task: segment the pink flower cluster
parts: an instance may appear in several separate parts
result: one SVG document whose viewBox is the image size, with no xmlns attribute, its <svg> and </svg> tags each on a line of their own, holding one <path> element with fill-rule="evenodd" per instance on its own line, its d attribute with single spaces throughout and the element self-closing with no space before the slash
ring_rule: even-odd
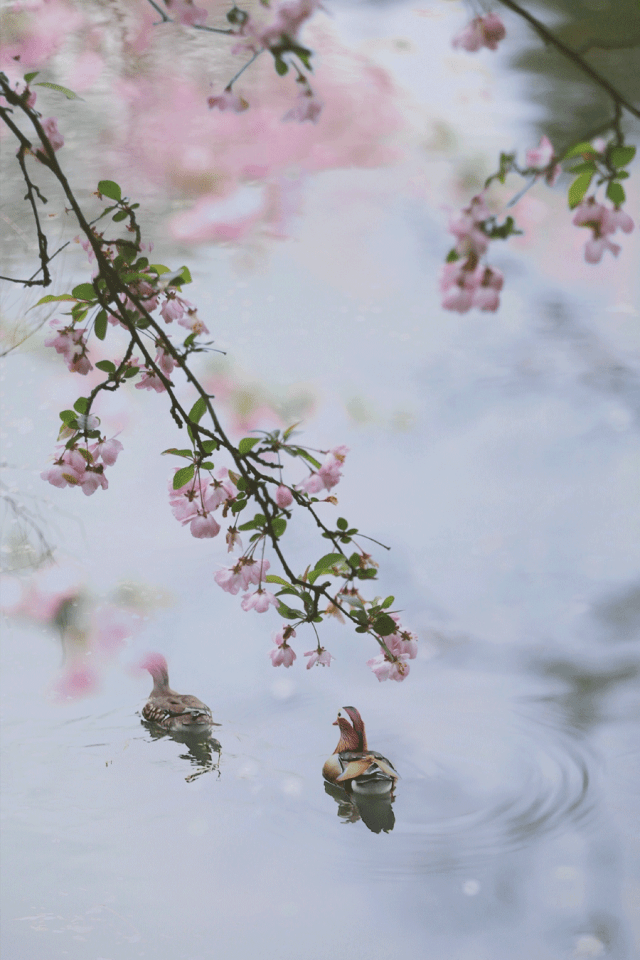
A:
<svg viewBox="0 0 640 960">
<path fill-rule="evenodd" d="M 204 323 L 197 315 L 197 308 L 187 300 L 178 296 L 176 292 L 170 289 L 166 293 L 166 298 L 159 312 L 167 324 L 177 320 L 178 324 L 196 335 L 203 333 L 209 334 L 209 330 Z"/>
<path fill-rule="evenodd" d="M 483 228 L 484 222 L 491 216 L 481 193 L 473 198 L 468 208 L 463 209 L 458 216 L 450 220 L 449 231 L 455 236 L 457 241 L 454 249 L 458 259 L 444 264 L 441 274 L 440 284 L 443 295 L 442 305 L 444 309 L 465 312 L 473 307 L 486 311 L 496 311 L 499 305 L 499 293 L 502 288 L 504 279 L 500 270 L 480 264 L 479 259 L 487 251 L 490 239 Z"/>
<path fill-rule="evenodd" d="M 56 331 L 56 336 L 44 340 L 45 346 L 54 347 L 59 354 L 63 355 L 70 371 L 86 375 L 93 369 L 87 355 L 86 330 L 77 330 L 71 325 L 63 327 L 61 321 L 55 319 L 50 322 L 50 326 Z"/>
<path fill-rule="evenodd" d="M 235 595 L 241 590 L 247 590 L 251 584 L 260 585 L 270 566 L 269 560 L 257 560 L 242 556 L 232 567 L 220 569 L 214 576 L 216 583 L 225 591 Z"/>
<path fill-rule="evenodd" d="M 123 447 L 117 439 L 113 438 L 109 440 L 104 439 L 82 451 L 75 446 L 69 449 L 61 448 L 62 452 L 51 467 L 41 473 L 41 478 L 59 488 L 70 486 L 80 486 L 87 497 L 92 494 L 99 488 L 108 489 L 108 482 L 103 469 L 114 464 Z"/>
<path fill-rule="evenodd" d="M 470 52 L 476 52 L 484 46 L 491 50 L 496 50 L 499 42 L 505 38 L 506 30 L 500 16 L 494 13 L 490 13 L 476 18 L 454 37 L 452 44 L 454 48 L 461 47 Z"/>
<path fill-rule="evenodd" d="M 417 637 L 409 631 L 401 628 L 400 620 L 398 614 L 391 614 L 392 619 L 398 624 L 397 632 L 384 638 L 385 643 L 391 653 L 391 659 L 386 652 L 369 660 L 367 664 L 380 682 L 389 679 L 401 682 L 407 677 L 410 671 L 410 667 L 407 660 L 416 658 L 418 650 Z"/>
<path fill-rule="evenodd" d="M 236 495 L 236 491 L 229 477 L 227 468 L 223 467 L 218 470 L 216 475 L 204 481 L 198 474 L 178 489 L 174 489 L 172 480 L 169 481 L 169 496 L 171 508 L 175 518 L 184 526 L 188 524 L 192 535 L 197 538 L 212 538 L 218 535 L 221 529 L 213 514 L 221 504 L 232 501 Z"/>
<path fill-rule="evenodd" d="M 605 250 L 609 250 L 616 257 L 622 248 L 613 242 L 608 238 L 620 228 L 624 233 L 631 233 L 634 228 L 634 221 L 627 213 L 618 207 L 608 208 L 596 201 L 596 197 L 592 196 L 581 202 L 577 207 L 572 221 L 574 225 L 587 227 L 592 230 L 592 238 L 586 242 L 584 254 L 586 262 L 594 264 L 599 263 Z"/>
<path fill-rule="evenodd" d="M 297 486 L 301 490 L 313 495 L 324 489 L 330 490 L 337 485 L 341 477 L 341 470 L 348 452 L 349 448 L 345 446 L 339 446 L 330 451 L 317 472 L 313 471 L 307 479 Z"/>
</svg>

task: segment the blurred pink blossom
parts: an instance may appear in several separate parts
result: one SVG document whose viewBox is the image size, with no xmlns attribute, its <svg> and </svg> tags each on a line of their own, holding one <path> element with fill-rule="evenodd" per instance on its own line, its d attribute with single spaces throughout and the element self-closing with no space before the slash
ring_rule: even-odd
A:
<svg viewBox="0 0 640 960">
<path fill-rule="evenodd" d="M 499 15 L 494 13 L 489 14 L 475 18 L 459 33 L 455 36 L 452 42 L 453 48 L 460 47 L 470 52 L 476 52 L 483 46 L 493 50 L 497 49 L 498 44 L 506 35 L 505 27 Z"/>
</svg>

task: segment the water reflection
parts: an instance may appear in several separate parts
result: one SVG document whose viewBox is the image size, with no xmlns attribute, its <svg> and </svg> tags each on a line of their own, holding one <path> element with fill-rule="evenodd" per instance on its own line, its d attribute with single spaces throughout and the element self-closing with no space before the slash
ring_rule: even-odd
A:
<svg viewBox="0 0 640 960">
<path fill-rule="evenodd" d="M 179 754 L 180 759 L 188 761 L 195 770 L 185 778 L 186 782 L 191 782 L 206 773 L 217 771 L 218 779 L 220 775 L 220 763 L 221 745 L 219 741 L 208 734 L 189 734 L 169 732 L 160 728 L 154 724 L 141 719 L 142 724 L 148 732 L 152 740 L 170 739 L 187 747 L 187 752 Z"/>
<path fill-rule="evenodd" d="M 360 820 L 365 824 L 370 831 L 377 834 L 381 832 L 389 833 L 393 830 L 395 823 L 395 816 L 392 806 L 395 798 L 392 793 L 373 795 L 350 793 L 337 785 L 325 782 L 325 792 L 334 798 L 338 806 L 337 815 L 345 823 L 354 823 Z"/>
</svg>

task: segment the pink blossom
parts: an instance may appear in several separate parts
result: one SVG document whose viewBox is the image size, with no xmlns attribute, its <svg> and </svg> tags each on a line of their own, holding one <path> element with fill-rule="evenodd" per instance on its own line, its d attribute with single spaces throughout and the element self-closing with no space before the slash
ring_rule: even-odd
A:
<svg viewBox="0 0 640 960">
<path fill-rule="evenodd" d="M 605 236 L 596 237 L 595 234 L 585 245 L 585 262 L 593 264 L 599 263 L 604 252 L 608 250 L 617 257 L 621 249 L 619 245 L 612 242 Z"/>
<path fill-rule="evenodd" d="M 500 299 L 498 291 L 490 287 L 482 286 L 478 288 L 473 297 L 472 306 L 484 311 L 490 311 L 495 312 L 498 308 L 500 303 Z"/>
<path fill-rule="evenodd" d="M 293 494 L 290 489 L 286 485 L 281 485 L 276 489 L 275 499 L 277 504 L 281 509 L 285 509 L 291 505 L 293 501 Z"/>
<path fill-rule="evenodd" d="M 454 38 L 451 44 L 455 47 L 461 47 L 470 52 L 475 52 L 484 46 L 492 50 L 497 49 L 497 45 L 507 34 L 500 16 L 492 12 L 482 17 L 477 17 Z"/>
<path fill-rule="evenodd" d="M 203 333 L 208 334 L 209 330 L 206 326 L 203 321 L 199 319 L 195 308 L 188 307 L 185 315 L 178 319 L 178 323 L 182 326 L 190 330 L 190 332 L 199 335 Z"/>
<path fill-rule="evenodd" d="M 263 589 L 259 589 L 252 594 L 248 593 L 244 594 L 241 604 L 242 610 L 247 611 L 254 609 L 259 613 L 263 613 L 267 611 L 270 605 L 278 606 L 278 599 L 271 593 Z"/>
<path fill-rule="evenodd" d="M 625 233 L 631 233 L 635 225 L 633 219 L 623 210 L 619 208 L 611 210 L 606 209 L 604 214 L 601 218 L 601 229 L 603 233 L 613 233 L 619 228 Z"/>
<path fill-rule="evenodd" d="M 207 18 L 208 13 L 205 9 L 196 7 L 192 0 L 165 0 L 166 5 L 181 24 L 189 26 L 201 26 Z"/>
<path fill-rule="evenodd" d="M 600 229 L 601 223 L 607 212 L 605 207 L 596 201 L 593 196 L 581 202 L 575 209 L 572 224 L 579 226 L 588 226 L 593 228 Z"/>
<path fill-rule="evenodd" d="M 249 104 L 247 100 L 227 89 L 223 93 L 217 96 L 213 96 L 208 98 L 207 102 L 210 109 L 216 108 L 222 111 L 229 110 L 239 113 L 249 108 Z"/>
<path fill-rule="evenodd" d="M 282 645 L 274 647 L 269 653 L 273 666 L 276 667 L 282 665 L 287 668 L 291 667 L 296 657 L 294 650 L 287 644 L 283 643 Z"/>
<path fill-rule="evenodd" d="M 174 357 L 161 346 L 158 345 L 155 361 L 167 378 L 169 378 L 177 364 L 177 362 Z"/>
<path fill-rule="evenodd" d="M 538 147 L 529 149 L 526 153 L 525 163 L 528 167 L 541 168 L 546 168 L 553 158 L 554 154 L 554 150 L 550 141 L 545 135 L 541 139 Z"/>
<path fill-rule="evenodd" d="M 398 630 L 393 634 L 385 637 L 385 643 L 392 653 L 399 657 L 404 657 L 410 659 L 415 659 L 418 652 L 418 642 L 415 634 L 407 630 L 402 628 L 398 614 L 390 614 L 391 618 L 398 624 Z"/>
<path fill-rule="evenodd" d="M 526 153 L 525 161 L 528 167 L 546 170 L 545 179 L 550 186 L 553 186 L 557 180 L 561 172 L 561 166 L 558 164 L 552 164 L 555 155 L 553 146 L 547 136 L 543 135 L 537 148 L 531 148 Z"/>
<path fill-rule="evenodd" d="M 215 510 L 219 506 L 226 501 L 235 499 L 236 492 L 228 478 L 228 473 L 224 467 L 218 473 L 218 477 L 214 477 L 211 481 L 204 486 L 203 495 L 206 508 L 210 511 Z M 223 471 L 227 475 L 227 479 L 223 480 L 219 478 Z"/>
<path fill-rule="evenodd" d="M 101 459 L 104 464 L 108 466 L 114 465 L 119 454 L 123 449 L 122 443 L 115 438 L 111 438 L 113 439 L 100 441 L 90 448 L 94 461 Z"/>
<path fill-rule="evenodd" d="M 451 310 L 462 313 L 466 312 L 471 308 L 473 301 L 473 294 L 470 290 L 459 287 L 444 296 L 442 303 L 444 309 Z"/>
<path fill-rule="evenodd" d="M 286 642 L 291 637 L 296 637 L 296 630 L 290 625 L 284 623 L 282 629 L 278 632 L 272 635 L 273 642 L 279 646 Z"/>
<path fill-rule="evenodd" d="M 404 657 L 399 656 L 393 661 L 389 660 L 384 653 L 366 662 L 380 682 L 389 679 L 395 680 L 401 682 L 407 677 L 410 671 L 409 663 L 407 664 Z"/>
<path fill-rule="evenodd" d="M 64 139 L 57 127 L 57 119 L 52 117 L 42 121 L 42 128 L 53 150 L 56 151 L 64 145 Z"/>
<path fill-rule="evenodd" d="M 324 647 L 320 647 L 305 653 L 304 656 L 310 658 L 306 665 L 308 670 L 315 665 L 330 666 L 331 661 L 335 659 Z"/>
<path fill-rule="evenodd" d="M 220 526 L 215 519 L 212 514 L 202 514 L 195 517 L 191 522 L 190 529 L 192 536 L 199 538 L 212 538 L 218 535 L 220 531 Z"/>
<path fill-rule="evenodd" d="M 226 535 L 226 539 L 228 552 L 232 552 L 236 546 L 242 549 L 243 547 L 242 540 L 236 527 L 230 527 Z"/>
<path fill-rule="evenodd" d="M 286 667 L 290 667 L 296 658 L 296 654 L 287 642 L 289 638 L 297 636 L 295 630 L 289 625 L 284 625 L 280 632 L 273 635 L 273 640 L 275 647 L 269 652 L 274 668 L 282 664 Z"/>
<path fill-rule="evenodd" d="M 92 495 L 100 486 L 103 489 L 108 489 L 108 483 L 107 479 L 104 475 L 102 467 L 99 465 L 95 468 L 88 466 L 80 482 L 84 494 L 88 496 Z"/>
<path fill-rule="evenodd" d="M 308 478 L 298 485 L 298 488 L 312 495 L 318 493 L 323 490 L 325 485 L 322 477 L 317 472 L 312 472 Z"/>
<path fill-rule="evenodd" d="M 269 561 L 265 560 L 258 561 L 242 557 L 233 567 L 221 569 L 214 575 L 214 579 L 222 589 L 234 595 L 238 593 L 240 589 L 247 590 L 251 584 L 260 584 L 270 566 Z"/>
<path fill-rule="evenodd" d="M 160 309 L 160 314 L 168 324 L 174 320 L 180 320 L 188 307 L 192 307 L 193 305 L 179 297 L 172 291 L 167 291 L 165 301 Z"/>
<path fill-rule="evenodd" d="M 135 385 L 136 389 L 153 390 L 158 393 L 165 392 L 166 388 L 158 375 L 154 371 L 146 369 L 144 373 L 142 379 Z"/>
<path fill-rule="evenodd" d="M 283 121 L 292 121 L 303 122 L 307 120 L 316 123 L 322 110 L 322 103 L 309 91 L 305 90 L 303 93 L 299 94 L 294 105 L 283 117 Z"/>
</svg>

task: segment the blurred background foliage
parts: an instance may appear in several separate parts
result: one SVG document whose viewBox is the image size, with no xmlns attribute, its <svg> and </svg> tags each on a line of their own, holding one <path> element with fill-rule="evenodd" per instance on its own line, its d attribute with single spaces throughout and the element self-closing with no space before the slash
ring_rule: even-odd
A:
<svg viewBox="0 0 640 960">
<path fill-rule="evenodd" d="M 640 0 L 538 0 L 536 4 L 522 3 L 522 7 L 537 18 L 565 44 L 576 52 L 611 83 L 633 104 L 638 106 L 640 99 Z M 546 133 L 559 152 L 577 140 L 587 137 L 614 116 L 611 98 L 566 57 L 549 45 L 544 44 L 534 30 L 526 27 L 523 45 L 510 63 L 513 68 L 531 74 L 528 96 L 541 108 L 538 124 L 541 133 Z M 624 111 L 623 128 L 627 134 L 640 128 L 640 122 Z M 505 20 L 512 15 L 505 10 Z"/>
</svg>

